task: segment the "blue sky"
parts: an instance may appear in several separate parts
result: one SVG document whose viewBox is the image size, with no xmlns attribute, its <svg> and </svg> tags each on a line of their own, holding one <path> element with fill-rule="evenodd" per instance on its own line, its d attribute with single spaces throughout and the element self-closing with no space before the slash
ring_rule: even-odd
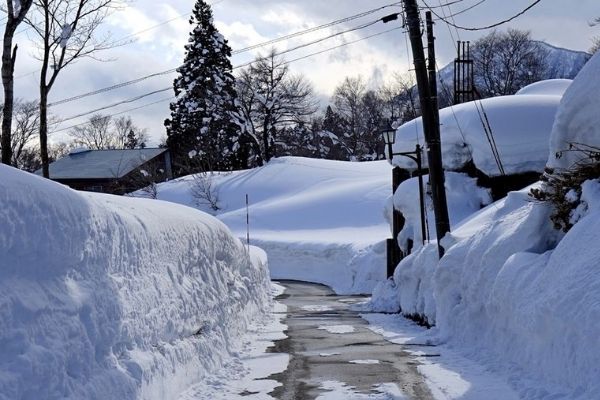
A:
<svg viewBox="0 0 600 400">
<path fill-rule="evenodd" d="M 51 101 L 57 100 L 149 74 L 177 67 L 181 63 L 189 29 L 187 15 L 195 2 L 182 0 L 162 1 L 138 0 L 129 2 L 126 7 L 110 16 L 103 29 L 117 39 L 133 34 L 134 41 L 127 45 L 109 50 L 99 55 L 105 61 L 83 60 L 63 71 L 51 93 Z M 389 4 L 393 0 L 305 0 L 301 1 L 263 0 L 213 0 L 215 22 L 234 50 Z M 310 80 L 321 99 L 327 100 L 336 85 L 347 75 L 360 75 L 373 84 L 385 81 L 394 72 L 406 72 L 408 67 L 405 38 L 401 31 L 394 31 L 291 64 L 291 71 L 303 74 Z M 523 16 L 501 28 L 511 27 L 530 30 L 535 39 L 544 40 L 554 45 L 579 50 L 590 48 L 592 35 L 600 35 L 600 27 L 590 27 L 589 22 L 600 13 L 596 0 L 544 0 Z M 56 107 L 53 112 L 63 118 L 169 86 L 175 74 L 148 80 L 125 88 Z M 16 71 L 16 96 L 26 99 L 37 99 L 38 73 L 30 73 L 39 67 L 33 56 L 33 34 L 30 29 L 16 36 L 20 48 Z M 531 0 L 487 0 L 472 10 L 456 17 L 456 24 L 468 26 L 482 26 L 508 17 L 530 4 Z M 168 115 L 168 100 L 130 113 L 138 125 L 146 128 L 155 142 L 164 134 L 163 121 Z M 278 43 L 275 48 L 282 50 L 375 20 L 401 8 L 391 7 L 377 13 L 288 41 Z M 389 29 L 394 25 L 378 23 L 368 28 L 343 35 L 285 55 L 289 60 Z M 446 26 L 441 22 L 436 24 L 437 48 L 440 67 L 453 59 L 454 53 L 453 41 Z M 169 98 L 168 91 L 105 111 L 113 113 Z M 258 52 L 254 51 L 234 56 L 231 63 L 237 65 L 252 59 Z M 464 0 L 452 6 L 453 13 L 475 4 L 478 0 Z M 463 32 L 459 36 L 464 40 L 474 40 L 486 32 Z M 85 121 L 84 117 L 59 125 L 65 127 Z M 424 0 L 431 6 L 440 5 L 439 0 Z M 64 140 L 65 134 L 54 134 L 54 140 Z"/>
</svg>

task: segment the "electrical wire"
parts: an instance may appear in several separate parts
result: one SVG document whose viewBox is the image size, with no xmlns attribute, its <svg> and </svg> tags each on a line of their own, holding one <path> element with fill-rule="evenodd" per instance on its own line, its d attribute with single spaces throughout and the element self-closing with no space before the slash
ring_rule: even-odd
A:
<svg viewBox="0 0 600 400">
<path fill-rule="evenodd" d="M 274 52 L 276 56 L 282 55 L 294 51 L 316 44 L 335 37 L 369 27 L 381 21 L 381 18 L 373 21 L 350 29 L 332 34 L 322 38 L 306 43 L 278 52 Z M 262 61 L 269 58 L 268 56 L 266 57 L 260 57 L 254 60 L 237 66 L 234 69 L 242 68 L 253 64 L 257 62 Z"/>
<path fill-rule="evenodd" d="M 238 50 L 232 52 L 232 56 L 242 52 L 252 50 L 270 45 L 282 41 L 294 38 L 298 36 L 310 33 L 336 25 L 354 20 L 377 12 L 387 8 L 400 5 L 402 2 L 394 2 L 386 5 L 344 18 L 301 31 L 287 35 L 254 45 Z"/>
<path fill-rule="evenodd" d="M 148 75 L 128 81 L 107 87 L 102 88 L 94 91 L 74 96 L 50 103 L 49 102 L 48 107 L 51 107 L 74 101 L 87 97 L 103 93 L 124 87 L 150 79 L 159 76 L 163 76 L 172 73 L 176 71 L 176 69 L 170 69 L 168 70 Z"/>
<path fill-rule="evenodd" d="M 167 101 L 173 100 L 176 96 L 171 96 L 166 98 L 139 106 L 108 115 L 111 119 L 112 117 L 120 115 L 134 111 Z M 91 123 L 88 121 L 81 123 L 62 128 L 51 131 L 49 134 L 52 134 L 72 129 L 76 127 L 82 126 Z M 59 124 L 63 121 L 55 123 Z"/>
<path fill-rule="evenodd" d="M 172 90 L 172 87 L 168 87 L 140 95 L 133 98 L 129 99 L 105 106 L 63 119 L 57 122 L 58 124 L 111 108 L 136 101 L 149 96 L 169 90 Z M 352 41 L 348 42 L 323 50 L 306 55 L 284 62 L 285 65 L 295 62 L 317 55 L 332 51 L 342 47 L 346 46 L 385 34 L 403 28 L 401 27 L 397 27 L 380 32 Z M 147 105 L 110 115 L 111 117 L 148 106 L 156 104 L 158 102 L 154 102 Z M 83 125 L 89 123 L 88 121 L 83 123 L 53 131 L 52 133 L 67 130 L 77 126 Z M 246 66 L 246 64 L 233 67 L 233 69 L 237 69 Z M 173 99 L 176 97 L 172 96 L 167 99 Z M 254 60 L 253 63 L 261 60 Z M 53 105 L 57 105 L 56 101 Z"/>
<path fill-rule="evenodd" d="M 143 76 L 135 79 L 99 89 L 89 92 L 74 96 L 55 101 L 49 104 L 48 107 L 52 107 L 58 105 L 63 104 L 91 96 L 103 93 L 128 86 L 134 84 L 159 76 L 166 75 L 177 71 L 177 68 L 173 68 L 167 70 Z M 373 21 L 344 31 L 338 32 L 316 40 L 302 44 L 286 50 L 276 53 L 277 56 L 301 49 L 347 33 L 366 28 L 380 21 L 380 19 Z M 232 68 L 237 69 L 245 67 L 267 58 L 263 57 Z M 237 53 L 246 52 L 258 47 L 255 45 L 238 50 Z M 269 41 L 262 44 L 265 45 L 273 41 Z"/>
<path fill-rule="evenodd" d="M 524 14 L 542 1 L 543 0 L 536 0 L 531 4 L 516 14 L 508 18 L 503 20 L 486 26 L 478 27 L 469 27 L 461 26 L 449 21 L 438 14 L 427 4 L 425 0 L 422 0 L 426 7 L 428 9 L 440 20 L 458 29 L 469 31 L 477 31 L 491 29 L 504 24 L 510 22 Z"/>
<path fill-rule="evenodd" d="M 137 101 L 141 99 L 155 94 L 163 92 L 174 89 L 171 87 L 165 88 L 146 93 L 135 97 L 98 108 L 79 114 L 69 117 L 63 119 L 59 122 L 64 122 L 78 118 L 101 111 L 121 105 L 131 103 Z"/>
</svg>

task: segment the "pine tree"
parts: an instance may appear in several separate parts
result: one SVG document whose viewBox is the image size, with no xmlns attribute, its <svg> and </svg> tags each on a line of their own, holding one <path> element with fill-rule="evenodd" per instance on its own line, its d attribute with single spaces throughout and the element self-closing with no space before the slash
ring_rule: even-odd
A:
<svg viewBox="0 0 600 400">
<path fill-rule="evenodd" d="M 174 82 L 174 89 L 177 99 L 170 105 L 171 117 L 165 121 L 167 132 L 167 145 L 171 151 L 173 162 L 178 174 L 206 171 L 233 169 L 241 163 L 235 156 L 242 152 L 239 145 L 240 127 L 237 115 L 235 83 L 230 60 L 231 49 L 224 38 L 215 28 L 210 7 L 204 0 L 197 0 L 189 23 L 193 26 L 188 43 L 185 47 L 184 63 L 177 71 L 179 75 Z"/>
</svg>

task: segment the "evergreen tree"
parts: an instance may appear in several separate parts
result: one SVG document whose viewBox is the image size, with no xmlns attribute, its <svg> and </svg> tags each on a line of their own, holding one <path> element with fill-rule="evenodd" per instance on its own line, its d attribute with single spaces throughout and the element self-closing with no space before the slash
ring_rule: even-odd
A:
<svg viewBox="0 0 600 400">
<path fill-rule="evenodd" d="M 193 26 L 188 43 L 185 47 L 184 63 L 177 71 L 179 75 L 174 82 L 174 90 L 177 98 L 171 105 L 171 118 L 165 121 L 167 132 L 167 144 L 171 152 L 176 172 L 180 174 L 204 171 L 233 169 L 243 163 L 236 159 L 237 153 L 243 153 L 239 143 L 240 129 L 236 104 L 235 82 L 230 61 L 231 49 L 224 38 L 215 28 L 210 7 L 204 0 L 197 0 L 189 23 Z"/>
</svg>

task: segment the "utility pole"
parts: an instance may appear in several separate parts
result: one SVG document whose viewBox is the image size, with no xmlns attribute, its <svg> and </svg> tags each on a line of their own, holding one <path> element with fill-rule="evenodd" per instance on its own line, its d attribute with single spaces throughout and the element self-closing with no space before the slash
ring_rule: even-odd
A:
<svg viewBox="0 0 600 400">
<path fill-rule="evenodd" d="M 430 179 L 436 224 L 436 234 L 438 242 L 438 248 L 439 258 L 443 256 L 444 250 L 440 243 L 445 234 L 450 231 L 450 227 L 444 183 L 444 172 L 442 162 L 439 123 L 439 115 L 437 111 L 437 93 L 432 93 L 432 89 L 437 90 L 437 84 L 435 80 L 435 68 L 434 39 L 432 29 L 428 29 L 430 64 L 430 70 L 428 75 L 421 33 L 419 10 L 416 0 L 404 0 L 404 5 L 406 17 L 406 24 L 408 28 L 414 60 L 414 64 L 422 114 L 424 133 L 427 144 L 427 151 Z M 433 68 L 433 83 L 429 81 Z"/>
</svg>

